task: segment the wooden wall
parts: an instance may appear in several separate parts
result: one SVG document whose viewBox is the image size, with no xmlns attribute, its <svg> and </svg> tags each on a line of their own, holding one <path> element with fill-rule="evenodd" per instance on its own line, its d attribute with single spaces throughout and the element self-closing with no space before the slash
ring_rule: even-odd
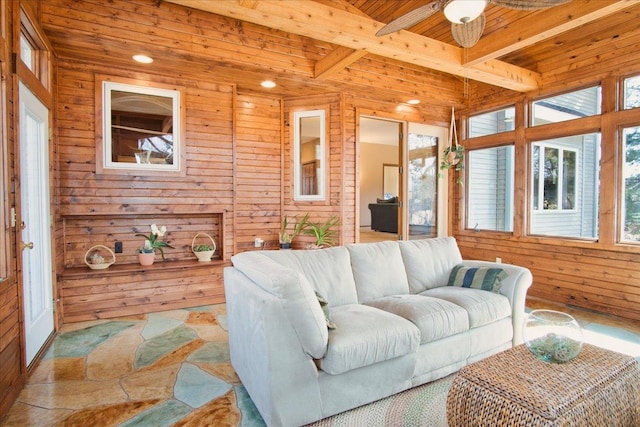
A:
<svg viewBox="0 0 640 427">
<path fill-rule="evenodd" d="M 25 367 L 22 361 L 23 357 L 21 349 L 22 343 L 21 310 L 17 271 L 17 261 L 15 251 L 11 249 L 9 260 L 9 274 L 0 283 L 0 368 L 0 418 L 8 409 L 20 391 L 24 382 Z M 15 191 L 12 178 L 15 174 L 14 161 L 15 157 L 14 140 L 15 112 L 13 106 L 15 80 L 12 76 L 11 71 L 12 33 L 13 29 L 11 17 L 15 4 L 11 2 L 1 2 L 0 7 L 0 26 L 5 30 L 0 37 L 0 71 L 2 75 L 2 83 L 5 99 L 1 100 L 0 112 L 7 118 L 0 126 L 7 136 L 5 151 L 7 158 L 0 154 L 0 158 L 3 162 L 0 166 L 0 171 L 8 181 L 5 190 L 9 191 L 7 199 L 0 208 L 5 210 L 6 222 L 0 225 L 9 236 L 10 240 L 9 248 L 15 248 L 16 244 L 14 232 L 9 223 L 9 206 L 15 206 Z M 1 247 L 0 251 L 3 258 L 5 257 L 5 248 Z M 4 142 L 0 141 L 0 146 L 4 146 Z"/>
</svg>

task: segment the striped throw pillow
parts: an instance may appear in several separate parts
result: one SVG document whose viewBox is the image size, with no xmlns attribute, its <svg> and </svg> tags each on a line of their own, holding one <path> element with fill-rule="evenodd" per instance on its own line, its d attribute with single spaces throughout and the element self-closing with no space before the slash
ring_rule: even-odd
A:
<svg viewBox="0 0 640 427">
<path fill-rule="evenodd" d="M 449 277 L 448 286 L 455 286 L 479 289 L 498 293 L 501 286 L 501 282 L 507 275 L 502 268 L 484 267 L 470 267 L 459 264 L 454 267 L 451 272 Z"/>
</svg>

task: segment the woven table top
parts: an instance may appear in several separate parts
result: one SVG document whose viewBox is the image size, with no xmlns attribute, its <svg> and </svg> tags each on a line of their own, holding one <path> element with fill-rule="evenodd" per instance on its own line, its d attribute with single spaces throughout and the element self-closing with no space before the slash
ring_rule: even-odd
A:
<svg viewBox="0 0 640 427">
<path fill-rule="evenodd" d="M 553 418 L 575 404 L 599 392 L 601 388 L 607 387 L 617 381 L 634 381 L 640 388 L 640 364 L 632 357 L 607 350 L 585 343 L 579 356 L 571 361 L 560 364 L 544 362 L 538 359 L 523 345 L 518 346 L 462 368 L 458 375 L 488 391 L 500 396 L 547 418 Z M 630 397 L 631 404 L 637 397 Z"/>
</svg>

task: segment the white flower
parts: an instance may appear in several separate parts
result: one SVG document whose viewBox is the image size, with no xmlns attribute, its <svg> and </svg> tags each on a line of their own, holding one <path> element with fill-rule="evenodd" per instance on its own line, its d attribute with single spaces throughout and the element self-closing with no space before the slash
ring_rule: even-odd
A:
<svg viewBox="0 0 640 427">
<path fill-rule="evenodd" d="M 157 233 L 159 237 L 163 237 L 165 234 L 167 230 L 165 226 L 163 226 L 157 231 L 156 235 Z"/>
<path fill-rule="evenodd" d="M 159 233 L 159 230 L 156 224 L 152 224 L 151 227 L 151 232 L 156 235 L 160 234 Z"/>
<path fill-rule="evenodd" d="M 151 242 L 149 240 L 145 240 L 143 248 L 147 250 L 152 250 L 153 248 Z"/>
</svg>

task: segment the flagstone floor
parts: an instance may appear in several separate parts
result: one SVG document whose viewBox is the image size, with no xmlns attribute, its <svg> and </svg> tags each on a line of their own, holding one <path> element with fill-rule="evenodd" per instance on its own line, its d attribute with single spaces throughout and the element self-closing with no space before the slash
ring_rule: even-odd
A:
<svg viewBox="0 0 640 427">
<path fill-rule="evenodd" d="M 231 366 L 229 358 L 225 305 L 216 305 L 182 310 L 176 310 L 132 317 L 69 324 L 64 326 L 38 366 L 31 375 L 25 388 L 1 426 L 265 426 L 262 420 Z"/>
<path fill-rule="evenodd" d="M 64 326 L 30 377 L 27 384 L 0 426 L 155 426 L 265 426 L 261 418 L 230 364 L 229 357 L 225 305 L 221 304 L 123 318 L 68 324 Z M 527 300 L 528 309 L 547 308 L 568 312 L 579 320 L 587 342 L 640 358 L 640 323 L 537 300 Z"/>
</svg>

